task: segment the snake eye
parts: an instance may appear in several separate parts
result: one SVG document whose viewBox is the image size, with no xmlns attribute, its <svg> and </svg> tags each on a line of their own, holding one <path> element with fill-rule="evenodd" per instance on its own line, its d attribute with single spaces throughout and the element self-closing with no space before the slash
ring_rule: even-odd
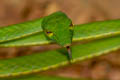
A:
<svg viewBox="0 0 120 80">
<path fill-rule="evenodd" d="M 73 26 L 72 22 L 70 25 L 71 26 Z"/>
<path fill-rule="evenodd" d="M 48 30 L 45 31 L 48 36 L 50 37 L 54 34 L 50 31 L 46 31 Z"/>
<path fill-rule="evenodd" d="M 71 22 L 69 29 L 72 30 L 73 30 L 73 24 Z"/>
<path fill-rule="evenodd" d="M 45 32 L 48 34 L 52 33 L 53 32 L 47 31 Z"/>
</svg>

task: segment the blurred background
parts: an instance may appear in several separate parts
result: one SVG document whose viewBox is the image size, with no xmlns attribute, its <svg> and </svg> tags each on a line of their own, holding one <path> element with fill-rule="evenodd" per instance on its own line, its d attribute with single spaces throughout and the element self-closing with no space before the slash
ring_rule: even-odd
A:
<svg viewBox="0 0 120 80">
<path fill-rule="evenodd" d="M 65 12 L 72 20 L 74 25 L 75 24 L 81 24 L 90 22 L 108 20 L 115 19 L 119 19 L 120 17 L 120 0 L 0 0 L 0 26 L 3 27 L 7 25 L 14 24 L 30 20 L 33 20 L 42 17 L 47 16 L 47 15 L 57 11 L 61 11 Z M 120 80 L 120 50 L 114 52 L 112 52 L 109 54 L 89 60 L 84 61 L 75 63 L 75 64 L 63 67 L 55 70 L 51 70 L 44 72 L 40 73 L 42 74 L 51 75 L 55 75 L 65 77 L 79 78 L 84 77 L 95 79 L 97 80 L 98 79 L 116 80 Z M 48 46 L 41 46 L 43 47 L 37 46 L 30 47 L 10 48 L 0 48 L 0 59 L 6 58 L 10 58 L 18 56 L 20 56 L 33 53 L 33 52 L 44 51 L 51 49 L 58 45 L 50 45 Z"/>
</svg>

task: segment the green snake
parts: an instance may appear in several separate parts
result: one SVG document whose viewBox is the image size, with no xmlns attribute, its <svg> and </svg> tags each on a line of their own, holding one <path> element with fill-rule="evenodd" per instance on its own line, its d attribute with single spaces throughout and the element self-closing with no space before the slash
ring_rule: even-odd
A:
<svg viewBox="0 0 120 80">
<path fill-rule="evenodd" d="M 3 47 L 8 47 L 23 46 L 38 45 L 51 43 L 55 42 L 60 45 L 67 48 L 69 55 L 70 61 L 72 58 L 70 47 L 72 42 L 86 40 L 102 38 L 110 36 L 119 35 L 120 33 L 120 20 L 117 20 L 103 21 L 91 23 L 78 25 L 72 25 L 72 21 L 62 12 L 56 12 L 48 16 L 38 19 L 31 21 L 26 22 L 18 24 L 11 25 L 1 28 L 0 29 L 0 46 Z M 0 77 L 3 77 L 12 75 L 15 76 L 13 75 L 27 74 L 34 72 L 37 72 L 41 70 L 40 67 L 34 68 L 34 65 L 28 66 L 29 65 L 25 65 L 25 63 L 32 64 L 32 61 L 29 57 L 25 56 L 25 57 L 18 58 L 7 60 L 1 60 L 0 63 Z M 34 56 L 30 56 L 35 59 L 33 59 L 33 63 L 37 62 L 39 63 L 38 59 L 42 60 L 42 56 L 38 56 L 36 55 Z M 48 69 L 48 66 L 46 69 L 46 65 L 48 64 L 53 65 L 53 64 L 52 60 L 50 64 L 50 62 L 45 65 L 39 64 L 43 67 L 45 67 L 44 70 Z M 64 57 L 59 54 L 55 54 L 57 55 L 62 59 L 62 58 L 66 60 Z M 23 68 L 20 67 L 24 66 L 26 69 L 26 71 L 25 72 Z M 20 61 L 25 59 L 26 60 L 23 64 L 22 61 Z M 4 69 L 4 66 L 8 66 L 7 69 Z M 12 67 L 16 67 L 15 68 L 15 70 L 12 70 Z M 49 57 L 48 54 L 45 54 L 45 56 Z M 55 53 L 53 50 L 53 56 Z M 11 63 L 12 63 L 15 62 L 14 64 L 10 64 Z M 118 42 L 118 39 L 115 41 Z M 86 44 L 86 46 L 90 46 L 88 45 Z M 16 68 L 17 66 L 19 69 Z M 75 54 L 74 52 L 73 56 Z M 31 62 L 29 62 L 30 60 Z M 9 63 L 10 65 L 8 65 Z M 37 35 L 34 35 L 35 34 Z M 27 37 L 29 38 L 26 38 Z M 58 61 L 59 63 L 59 60 Z M 29 67 L 31 68 L 28 68 Z M 31 70 L 32 69 L 34 70 Z"/>
<path fill-rule="evenodd" d="M 42 26 L 44 33 L 45 31 L 46 36 L 60 45 L 67 48 L 69 55 L 69 59 L 72 59 L 71 53 L 70 46 L 72 42 L 73 32 L 73 27 L 72 22 L 64 13 L 60 12 L 55 12 L 57 13 L 54 13 L 44 18 L 42 22 Z"/>
</svg>

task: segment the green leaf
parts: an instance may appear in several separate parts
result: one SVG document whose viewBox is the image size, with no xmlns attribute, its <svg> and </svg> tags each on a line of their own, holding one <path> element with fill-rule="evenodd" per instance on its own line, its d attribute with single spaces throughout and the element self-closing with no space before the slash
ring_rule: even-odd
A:
<svg viewBox="0 0 120 80">
<path fill-rule="evenodd" d="M 119 37 L 120 31 L 120 20 L 112 20 L 110 21 L 105 21 L 90 23 L 89 24 L 75 25 L 74 28 L 73 42 L 78 41 L 94 39 L 98 39 L 100 40 L 98 40 L 92 41 L 84 44 L 80 44 L 75 46 L 72 46 L 72 51 L 73 59 L 72 63 L 89 58 L 96 57 L 94 56 L 99 56 L 105 53 L 116 50 L 120 48 L 120 35 Z M 33 54 L 29 56 L 26 56 L 14 58 L 12 59 L 0 60 L 0 77 L 15 76 L 19 75 L 23 75 L 37 72 L 47 70 L 51 68 L 55 68 L 61 66 L 66 65 L 68 64 L 67 53 L 66 49 L 64 47 L 63 49 L 48 51 L 49 52 L 44 52 L 40 54 Z M 8 26 L 10 27 L 1 28 L 0 31 L 0 46 L 3 47 L 25 46 L 36 45 L 40 45 L 52 43 L 54 43 L 47 39 L 42 31 L 41 25 L 42 19 L 37 20 L 14 25 Z M 104 38 L 103 39 L 99 39 L 100 38 Z"/>
<path fill-rule="evenodd" d="M 25 22 L 24 23 L 16 24 L 4 27 L 0 28 L 0 42 L 3 42 L 11 40 L 20 38 L 33 34 L 37 33 L 42 31 L 41 24 L 41 23 L 43 19 L 42 18 L 40 19 L 35 20 L 31 21 Z"/>
<path fill-rule="evenodd" d="M 37 72 L 47 70 L 51 68 L 54 68 L 68 64 L 67 55 L 66 57 L 67 53 L 67 52 L 65 48 L 64 48 L 57 50 L 53 50 L 45 52 L 43 52 L 40 54 L 34 54 L 27 56 L 19 57 L 11 59 L 1 60 L 0 61 L 0 77 L 13 76 L 19 75 L 23 75 Z M 96 57 L 94 56 L 99 56 L 103 54 L 108 53 L 108 52 L 116 50 L 120 48 L 120 36 L 117 36 L 113 37 L 102 39 L 97 40 L 89 42 L 84 44 L 80 44 L 78 45 L 72 46 L 72 51 L 73 59 L 72 63 L 78 61 L 83 60 L 89 58 Z"/>
<path fill-rule="evenodd" d="M 95 39 L 107 37 L 111 36 L 118 35 L 120 34 L 120 20 L 112 20 L 110 21 L 103 21 L 91 23 L 79 25 L 75 25 L 74 28 L 73 42 L 78 41 L 93 39 Z M 32 35 L 30 36 L 26 36 L 26 37 L 15 40 L 7 41 L 9 42 L 4 42 L 0 44 L 1 47 L 8 47 L 23 46 L 27 46 L 36 45 L 40 45 L 52 43 L 54 43 L 47 39 L 43 32 L 36 33 L 36 34 L 32 34 L 33 32 L 31 33 Z M 3 30 L 1 29 L 0 29 L 1 31 Z M 28 30 L 29 32 L 31 31 L 29 30 Z"/>
</svg>

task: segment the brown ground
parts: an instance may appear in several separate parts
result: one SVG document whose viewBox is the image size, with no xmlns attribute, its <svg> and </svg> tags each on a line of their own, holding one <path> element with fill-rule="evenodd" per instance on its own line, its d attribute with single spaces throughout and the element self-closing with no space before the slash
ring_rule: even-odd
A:
<svg viewBox="0 0 120 80">
<path fill-rule="evenodd" d="M 72 19 L 74 24 L 79 24 L 86 23 L 94 21 L 104 20 L 115 19 L 119 19 L 120 17 L 120 9 L 119 11 L 120 5 L 120 1 L 118 0 L 0 0 L 0 26 L 3 26 L 17 23 L 21 22 L 38 18 L 60 10 L 68 14 L 68 16 Z M 103 79 L 107 78 L 107 80 L 120 80 L 120 55 L 120 51 L 115 51 L 117 52 L 111 52 L 111 54 L 103 56 L 89 60 L 81 62 L 77 62 L 76 64 L 70 66 L 64 67 L 54 71 L 48 71 L 44 73 L 55 75 L 70 77 L 78 78 L 81 77 L 86 77 L 96 79 Z M 34 51 L 38 51 L 48 49 L 50 48 L 48 46 L 40 47 L 34 46 L 36 47 L 30 47 L 12 48 L 0 48 L 0 58 L 12 58 L 10 57 L 20 56 L 24 54 L 29 54 L 33 52 Z"/>
</svg>

